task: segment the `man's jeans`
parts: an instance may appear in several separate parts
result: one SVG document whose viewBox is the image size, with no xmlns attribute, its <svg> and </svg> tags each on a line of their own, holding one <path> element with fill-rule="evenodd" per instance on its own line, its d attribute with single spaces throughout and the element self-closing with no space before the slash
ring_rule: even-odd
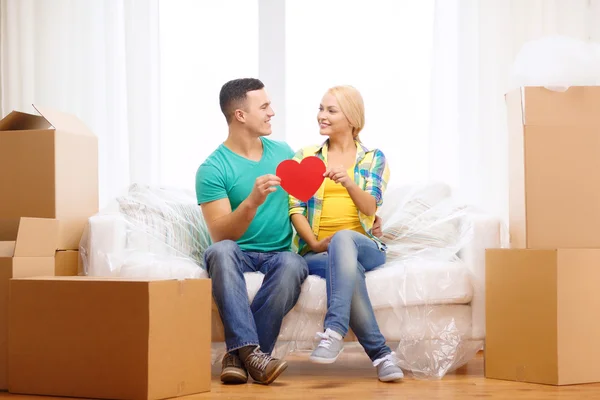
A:
<svg viewBox="0 0 600 400">
<path fill-rule="evenodd" d="M 348 327 L 350 327 L 372 361 L 391 353 L 378 326 L 369 297 L 365 281 L 365 272 L 370 271 L 384 264 L 386 259 L 386 253 L 378 249 L 377 245 L 369 237 L 354 231 L 344 230 L 336 233 L 332 238 L 327 252 L 319 253 L 308 253 L 304 256 L 307 262 L 310 274 L 319 275 L 327 280 L 327 304 L 328 308 L 324 323 L 324 329 L 330 328 L 345 337 L 348 332 Z"/>
<path fill-rule="evenodd" d="M 212 244 L 206 251 L 204 257 L 212 284 L 213 296 L 217 305 L 224 327 L 225 339 L 228 352 L 250 345 L 260 345 L 261 351 L 270 354 L 274 348 L 284 316 L 294 307 L 300 294 L 302 284 L 308 274 L 306 262 L 301 256 L 292 252 L 279 252 L 263 253 L 242 251 L 235 241 L 227 240 Z M 263 283 L 250 305 L 244 276 L 244 272 L 260 272 L 264 274 Z"/>
</svg>

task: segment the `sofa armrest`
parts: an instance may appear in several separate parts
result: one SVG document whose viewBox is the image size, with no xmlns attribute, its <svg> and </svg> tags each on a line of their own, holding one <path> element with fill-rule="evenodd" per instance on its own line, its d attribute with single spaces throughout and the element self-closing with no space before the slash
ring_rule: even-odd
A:
<svg viewBox="0 0 600 400">
<path fill-rule="evenodd" d="M 501 219 L 483 214 L 469 214 L 467 223 L 471 224 L 472 234 L 472 241 L 460 251 L 459 255 L 471 271 L 473 282 L 473 297 L 471 302 L 472 312 L 472 339 L 481 339 L 485 338 L 485 251 L 489 248 L 496 248 L 505 247 L 507 243 L 507 232 Z"/>
</svg>

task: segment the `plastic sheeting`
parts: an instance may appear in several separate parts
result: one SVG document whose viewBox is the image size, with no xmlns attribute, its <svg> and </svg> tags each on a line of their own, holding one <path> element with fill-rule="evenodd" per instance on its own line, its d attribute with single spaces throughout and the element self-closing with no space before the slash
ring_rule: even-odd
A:
<svg viewBox="0 0 600 400">
<path fill-rule="evenodd" d="M 388 263 L 398 259 L 411 258 L 434 260 L 457 260 L 459 251 L 471 240 L 470 230 L 472 226 L 465 217 L 469 211 L 468 207 L 456 205 L 451 197 L 450 188 L 443 184 L 434 184 L 425 186 L 415 185 L 388 190 L 385 196 L 384 204 L 379 213 L 383 221 L 383 241 L 388 245 L 387 256 Z"/>
<path fill-rule="evenodd" d="M 184 190 L 160 188 L 154 188 L 135 184 L 130 186 L 127 194 L 117 198 L 114 204 L 89 220 L 80 244 L 80 253 L 82 257 L 82 267 L 81 274 L 92 276 L 117 276 L 139 278 L 200 278 L 206 276 L 203 255 L 205 249 L 212 243 L 199 207 L 193 194 Z"/>
<path fill-rule="evenodd" d="M 395 352 L 401 367 L 419 379 L 441 378 L 448 372 L 466 363 L 483 347 L 484 331 L 484 248 L 501 247 L 502 235 L 499 221 L 469 208 L 455 204 L 447 184 L 430 184 L 422 186 L 409 186 L 388 190 L 379 214 L 383 220 L 384 240 L 388 247 L 388 258 L 385 265 L 366 274 L 367 288 L 380 329 Z M 192 194 L 181 191 L 151 188 L 133 185 L 126 196 L 119 197 L 113 207 L 91 218 L 81 243 L 83 274 L 94 276 L 155 277 L 180 279 L 206 277 L 202 256 L 210 241 L 200 210 Z M 301 295 L 294 309 L 285 317 L 274 353 L 275 357 L 283 357 L 292 352 L 310 352 L 316 344 L 315 334 L 322 330 L 327 301 L 324 279 L 310 275 L 303 285 Z M 213 312 L 213 362 L 217 362 L 224 354 L 222 325 L 217 312 Z M 260 288 L 263 277 L 261 273 L 246 273 L 245 277 L 250 302 Z"/>
<path fill-rule="evenodd" d="M 600 85 L 600 43 L 587 42 L 566 36 L 554 35 L 530 41 L 524 44 L 518 53 L 512 68 L 512 82 L 515 87 L 528 86 L 542 86 L 554 91 L 565 91 L 571 86 L 593 86 Z"/>
</svg>

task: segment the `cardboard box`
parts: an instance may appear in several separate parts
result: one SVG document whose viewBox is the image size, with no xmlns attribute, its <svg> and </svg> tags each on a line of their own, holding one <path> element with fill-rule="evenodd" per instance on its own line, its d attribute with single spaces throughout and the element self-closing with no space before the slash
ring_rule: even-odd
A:
<svg viewBox="0 0 600 400">
<path fill-rule="evenodd" d="M 51 219 L 21 218 L 16 228 L 12 233 L 6 230 L 5 234 L 12 240 L 6 241 L 0 241 L 0 390 L 6 390 L 8 386 L 8 374 L 7 370 L 8 358 L 8 323 L 9 301 L 9 282 L 11 278 L 15 278 L 54 274 L 54 257 L 58 228 L 58 221 Z"/>
<path fill-rule="evenodd" d="M 54 276 L 77 276 L 79 272 L 80 259 L 79 255 L 79 251 L 75 250 L 60 250 L 55 252 L 55 263 Z"/>
<path fill-rule="evenodd" d="M 597 312 L 600 308 L 600 249 L 555 249 L 551 250 L 519 249 L 496 249 L 486 251 L 486 322 L 485 377 L 498 379 L 557 385 L 562 385 L 600 382 L 600 370 L 597 363 L 600 358 L 600 322 L 597 317 Z"/>
<path fill-rule="evenodd" d="M 592 87 L 572 87 L 564 92 L 557 92 L 539 87 L 526 87 L 506 94 L 509 131 L 509 223 L 512 248 L 600 248 L 600 236 L 597 231 L 600 224 L 600 133 L 600 86 Z"/>
<path fill-rule="evenodd" d="M 16 226 L 20 217 L 56 218 L 61 222 L 57 249 L 78 249 L 85 224 L 88 218 L 98 212 L 98 138 L 78 119 L 71 115 L 37 107 L 38 115 L 29 114 L 13 111 L 0 121 L 0 189 L 3 193 L 0 197 L 0 220 L 2 225 Z M 6 240 L 0 236 L 0 240 Z"/>
<path fill-rule="evenodd" d="M 11 291 L 9 341 L 9 391 L 15 393 L 72 397 L 118 399 L 161 399 L 210 391 L 211 377 L 211 285 L 209 279 L 187 280 L 142 280 L 81 277 L 13 279 L 10 284 Z"/>
</svg>

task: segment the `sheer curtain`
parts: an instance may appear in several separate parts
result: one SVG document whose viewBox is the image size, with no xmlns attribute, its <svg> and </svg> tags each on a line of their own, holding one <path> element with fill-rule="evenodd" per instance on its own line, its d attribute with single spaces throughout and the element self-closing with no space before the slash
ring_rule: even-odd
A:
<svg viewBox="0 0 600 400">
<path fill-rule="evenodd" d="M 195 173 L 201 163 L 227 136 L 227 125 L 219 105 L 219 90 L 226 81 L 234 78 L 258 76 L 258 2 L 247 0 L 230 0 L 210 2 L 194 0 L 159 0 L 160 20 L 161 118 L 162 145 L 160 153 L 161 168 L 160 175 L 161 184 L 195 191 Z"/>
<path fill-rule="evenodd" d="M 504 94 L 513 87 L 510 77 L 510 69 L 521 47 L 525 42 L 548 35 L 560 34 L 584 40 L 600 41 L 600 0 L 437 0 L 435 6 L 434 46 L 431 82 L 431 127 L 428 146 L 430 179 L 446 182 L 451 185 L 456 196 L 508 220 L 508 161 L 506 115 Z"/>
<path fill-rule="evenodd" d="M 555 33 L 588 40 L 600 40 L 600 0 L 370 0 L 287 1 L 273 0 L 226 0 L 215 2 L 188 0 L 117 0 L 95 1 L 61 0 L 0 0 L 0 83 L 2 116 L 14 109 L 32 112 L 32 102 L 77 114 L 96 132 L 100 143 L 100 184 L 101 204 L 121 193 L 131 181 L 192 189 L 196 167 L 226 137 L 227 127 L 218 107 L 218 92 L 224 81 L 241 76 L 258 76 L 266 82 L 277 82 L 279 116 L 285 119 L 285 130 L 273 136 L 288 141 L 293 148 L 320 142 L 315 120 L 319 101 L 328 86 L 351 83 L 363 93 L 367 107 L 366 125 L 362 138 L 367 146 L 384 148 L 392 167 L 392 185 L 439 180 L 452 186 L 455 197 L 506 218 L 508 183 L 504 95 L 510 88 L 510 67 L 522 45 L 529 40 Z M 285 20 L 260 34 L 259 20 L 275 15 Z M 280 47 L 280 52 L 266 50 Z"/>
<path fill-rule="evenodd" d="M 0 84 L 2 117 L 13 110 L 35 112 L 30 104 L 37 104 L 75 114 L 90 126 L 99 139 L 100 206 L 124 192 L 130 183 L 160 184 L 193 190 L 196 168 L 227 135 L 227 126 L 219 108 L 218 95 L 220 87 L 225 81 L 237 77 L 258 76 L 258 2 L 245 0 L 214 2 L 187 0 L 116 0 L 94 1 L 64 0 L 0 0 Z"/>
<path fill-rule="evenodd" d="M 560 34 L 586 40 L 599 40 L 600 0 L 429 0 L 326 1 L 302 1 L 286 1 L 286 139 L 294 148 L 321 141 L 314 121 L 319 100 L 326 89 L 334 84 L 353 84 L 363 93 L 366 109 L 366 125 L 362 138 L 368 146 L 381 148 L 387 154 L 392 170 L 391 185 L 419 182 L 443 182 L 451 185 L 455 198 L 508 220 L 508 164 L 506 116 L 504 94 L 511 89 L 510 72 L 517 53 L 525 42 L 547 35 Z"/>
<path fill-rule="evenodd" d="M 54 108 L 77 115 L 92 129 L 99 139 L 99 184 L 101 205 L 123 192 L 130 182 L 158 183 L 159 174 L 159 102 L 158 1 L 113 0 L 109 1 L 46 0 L 0 0 L 0 67 L 1 109 L 3 117 L 12 110 L 34 112 L 31 103 Z"/>
<path fill-rule="evenodd" d="M 354 1 L 344 0 L 306 0 L 301 2 L 286 1 L 286 140 L 295 149 L 324 141 L 318 132 L 316 117 L 321 97 L 330 86 L 345 84 L 355 86 L 361 93 L 365 101 L 366 121 L 361 137 L 366 146 L 380 148 L 386 155 L 392 170 L 391 184 L 396 185 L 417 180 L 426 180 L 428 175 L 428 135 L 430 115 L 430 79 L 434 13 L 434 0 L 411 1 L 401 0 Z"/>
</svg>

